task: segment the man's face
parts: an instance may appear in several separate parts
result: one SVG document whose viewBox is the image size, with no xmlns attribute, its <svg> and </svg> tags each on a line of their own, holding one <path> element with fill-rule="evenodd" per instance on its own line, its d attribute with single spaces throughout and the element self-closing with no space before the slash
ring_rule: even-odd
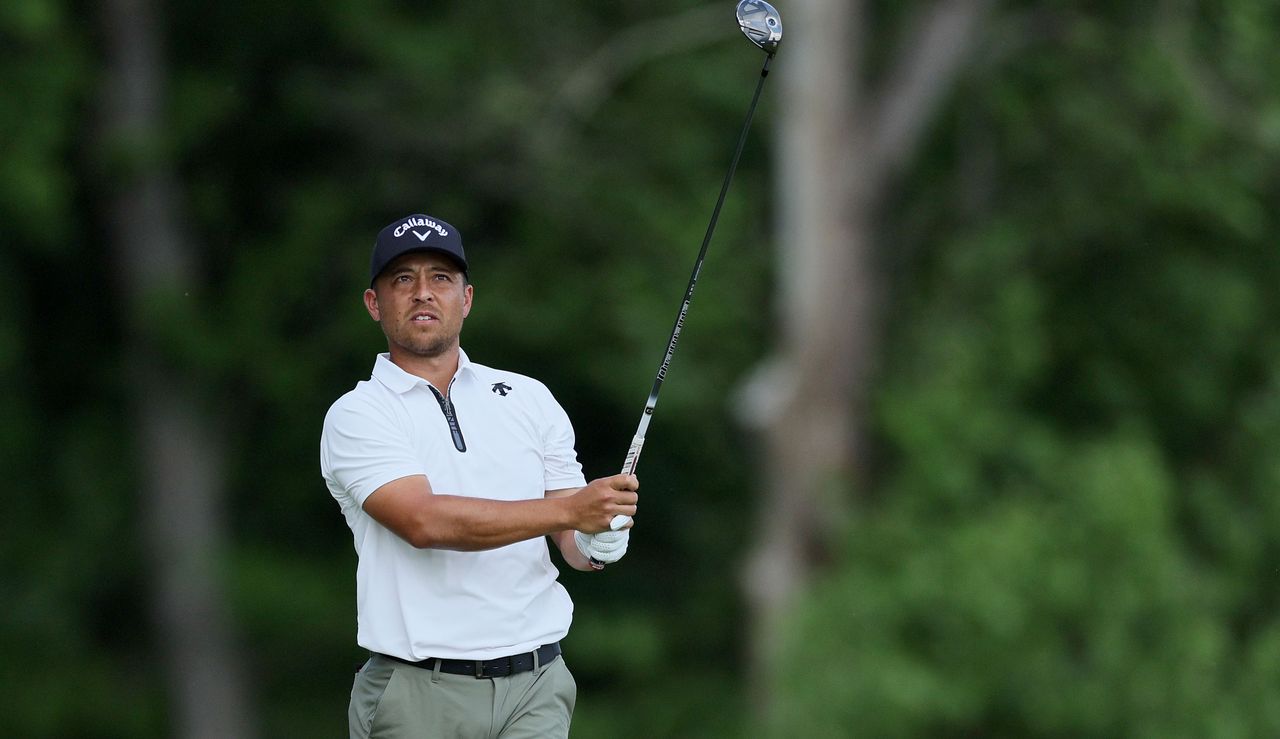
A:
<svg viewBox="0 0 1280 739">
<path fill-rule="evenodd" d="M 471 308 L 473 291 L 456 264 L 448 257 L 434 252 L 417 252 L 404 255 L 391 263 L 377 278 L 372 289 L 366 290 L 364 297 L 366 307 L 371 317 L 381 325 L 394 355 L 402 352 L 424 358 L 434 358 L 458 345 L 462 325 Z"/>
</svg>

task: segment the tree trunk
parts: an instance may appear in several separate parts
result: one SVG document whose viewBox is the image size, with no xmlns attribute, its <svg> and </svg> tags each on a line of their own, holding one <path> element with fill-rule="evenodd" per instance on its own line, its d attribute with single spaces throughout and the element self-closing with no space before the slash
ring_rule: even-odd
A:
<svg viewBox="0 0 1280 739">
<path fill-rule="evenodd" d="M 827 539 L 821 530 L 840 499 L 833 495 L 856 464 L 855 392 L 862 386 L 868 325 L 864 214 L 855 179 L 844 165 L 862 133 L 857 125 L 856 20 L 861 4 L 797 0 L 788 4 L 784 24 L 785 37 L 775 68 L 780 76 L 778 155 L 780 311 L 783 331 L 773 370 L 760 375 L 749 392 L 757 402 L 768 397 L 767 411 L 753 419 L 763 432 L 766 452 L 760 478 L 764 481 L 760 527 L 747 572 L 747 592 L 753 614 L 751 655 L 754 704 L 767 710 L 779 628 L 820 553 L 814 549 Z"/>
<path fill-rule="evenodd" d="M 177 188 L 165 150 L 163 70 L 155 10 L 148 0 L 110 0 L 103 5 L 103 36 L 107 60 L 102 111 L 103 157 L 113 263 L 119 279 L 127 331 L 128 380 L 135 410 L 133 422 L 139 453 L 141 518 L 163 678 L 175 702 L 173 736 L 220 739 L 250 736 L 252 723 L 219 579 L 226 535 L 219 510 L 223 491 L 221 448 L 191 384 L 171 362 L 166 364 L 158 352 L 153 331 L 162 301 L 193 290 L 198 275 L 195 256 L 182 236 L 177 213 Z"/>
<path fill-rule="evenodd" d="M 765 447 L 760 527 L 745 575 L 752 620 L 750 652 L 753 704 L 767 714 L 773 698 L 772 677 L 777 666 L 779 634 L 816 568 L 824 561 L 864 468 L 863 440 L 869 376 L 878 353 L 876 307 L 881 279 L 874 274 L 872 252 L 877 202 L 890 179 L 908 162 L 974 40 L 976 27 L 990 0 L 941 0 L 909 25 L 882 85 L 863 94 L 860 67 L 864 21 L 862 3 L 794 0 L 786 6 L 785 37 L 776 65 L 782 79 L 778 146 L 779 254 L 781 335 L 778 356 L 768 361 L 744 387 L 742 410 L 747 423 L 762 432 Z"/>
</svg>

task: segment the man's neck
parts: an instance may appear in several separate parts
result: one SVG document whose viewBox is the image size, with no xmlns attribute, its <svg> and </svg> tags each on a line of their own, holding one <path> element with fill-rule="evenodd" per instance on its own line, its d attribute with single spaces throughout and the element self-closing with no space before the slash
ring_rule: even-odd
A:
<svg viewBox="0 0 1280 739">
<path fill-rule="evenodd" d="M 408 373 L 426 380 L 444 395 L 448 393 L 450 382 L 456 373 L 460 362 L 460 352 L 457 344 L 439 355 L 429 357 L 419 356 L 394 347 L 390 347 L 390 359 L 397 366 Z"/>
</svg>

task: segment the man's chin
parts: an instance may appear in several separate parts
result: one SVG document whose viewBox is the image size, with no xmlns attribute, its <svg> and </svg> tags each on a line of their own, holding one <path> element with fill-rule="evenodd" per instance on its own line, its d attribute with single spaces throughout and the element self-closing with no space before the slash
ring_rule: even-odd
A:
<svg viewBox="0 0 1280 739">
<path fill-rule="evenodd" d="M 433 342 L 408 342 L 400 344 L 401 349 L 417 357 L 425 359 L 432 359 L 440 357 L 449 352 L 457 343 L 453 341 L 435 341 Z"/>
</svg>

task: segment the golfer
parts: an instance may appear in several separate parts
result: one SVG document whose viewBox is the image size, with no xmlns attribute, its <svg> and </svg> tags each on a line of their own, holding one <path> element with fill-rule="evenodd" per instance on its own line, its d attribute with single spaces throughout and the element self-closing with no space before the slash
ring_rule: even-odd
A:
<svg viewBox="0 0 1280 739">
<path fill-rule="evenodd" d="M 387 338 L 389 352 L 376 356 L 371 377 L 337 400 L 326 415 L 321 440 L 321 471 L 352 532 L 357 553 L 357 643 L 372 653 L 355 677 L 348 713 L 351 737 L 567 737 L 577 689 L 558 645 L 569 629 L 573 605 L 550 559 L 547 536 L 555 542 L 565 562 L 576 569 L 591 571 L 589 559 L 614 563 L 625 554 L 629 531 L 608 531 L 613 516 L 636 514 L 638 480 L 626 474 L 586 482 L 576 455 L 570 420 L 545 386 L 532 378 L 474 363 L 460 347 L 460 332 L 474 302 L 468 264 L 458 230 L 440 219 L 416 213 L 389 225 L 376 236 L 364 306 Z"/>
</svg>

